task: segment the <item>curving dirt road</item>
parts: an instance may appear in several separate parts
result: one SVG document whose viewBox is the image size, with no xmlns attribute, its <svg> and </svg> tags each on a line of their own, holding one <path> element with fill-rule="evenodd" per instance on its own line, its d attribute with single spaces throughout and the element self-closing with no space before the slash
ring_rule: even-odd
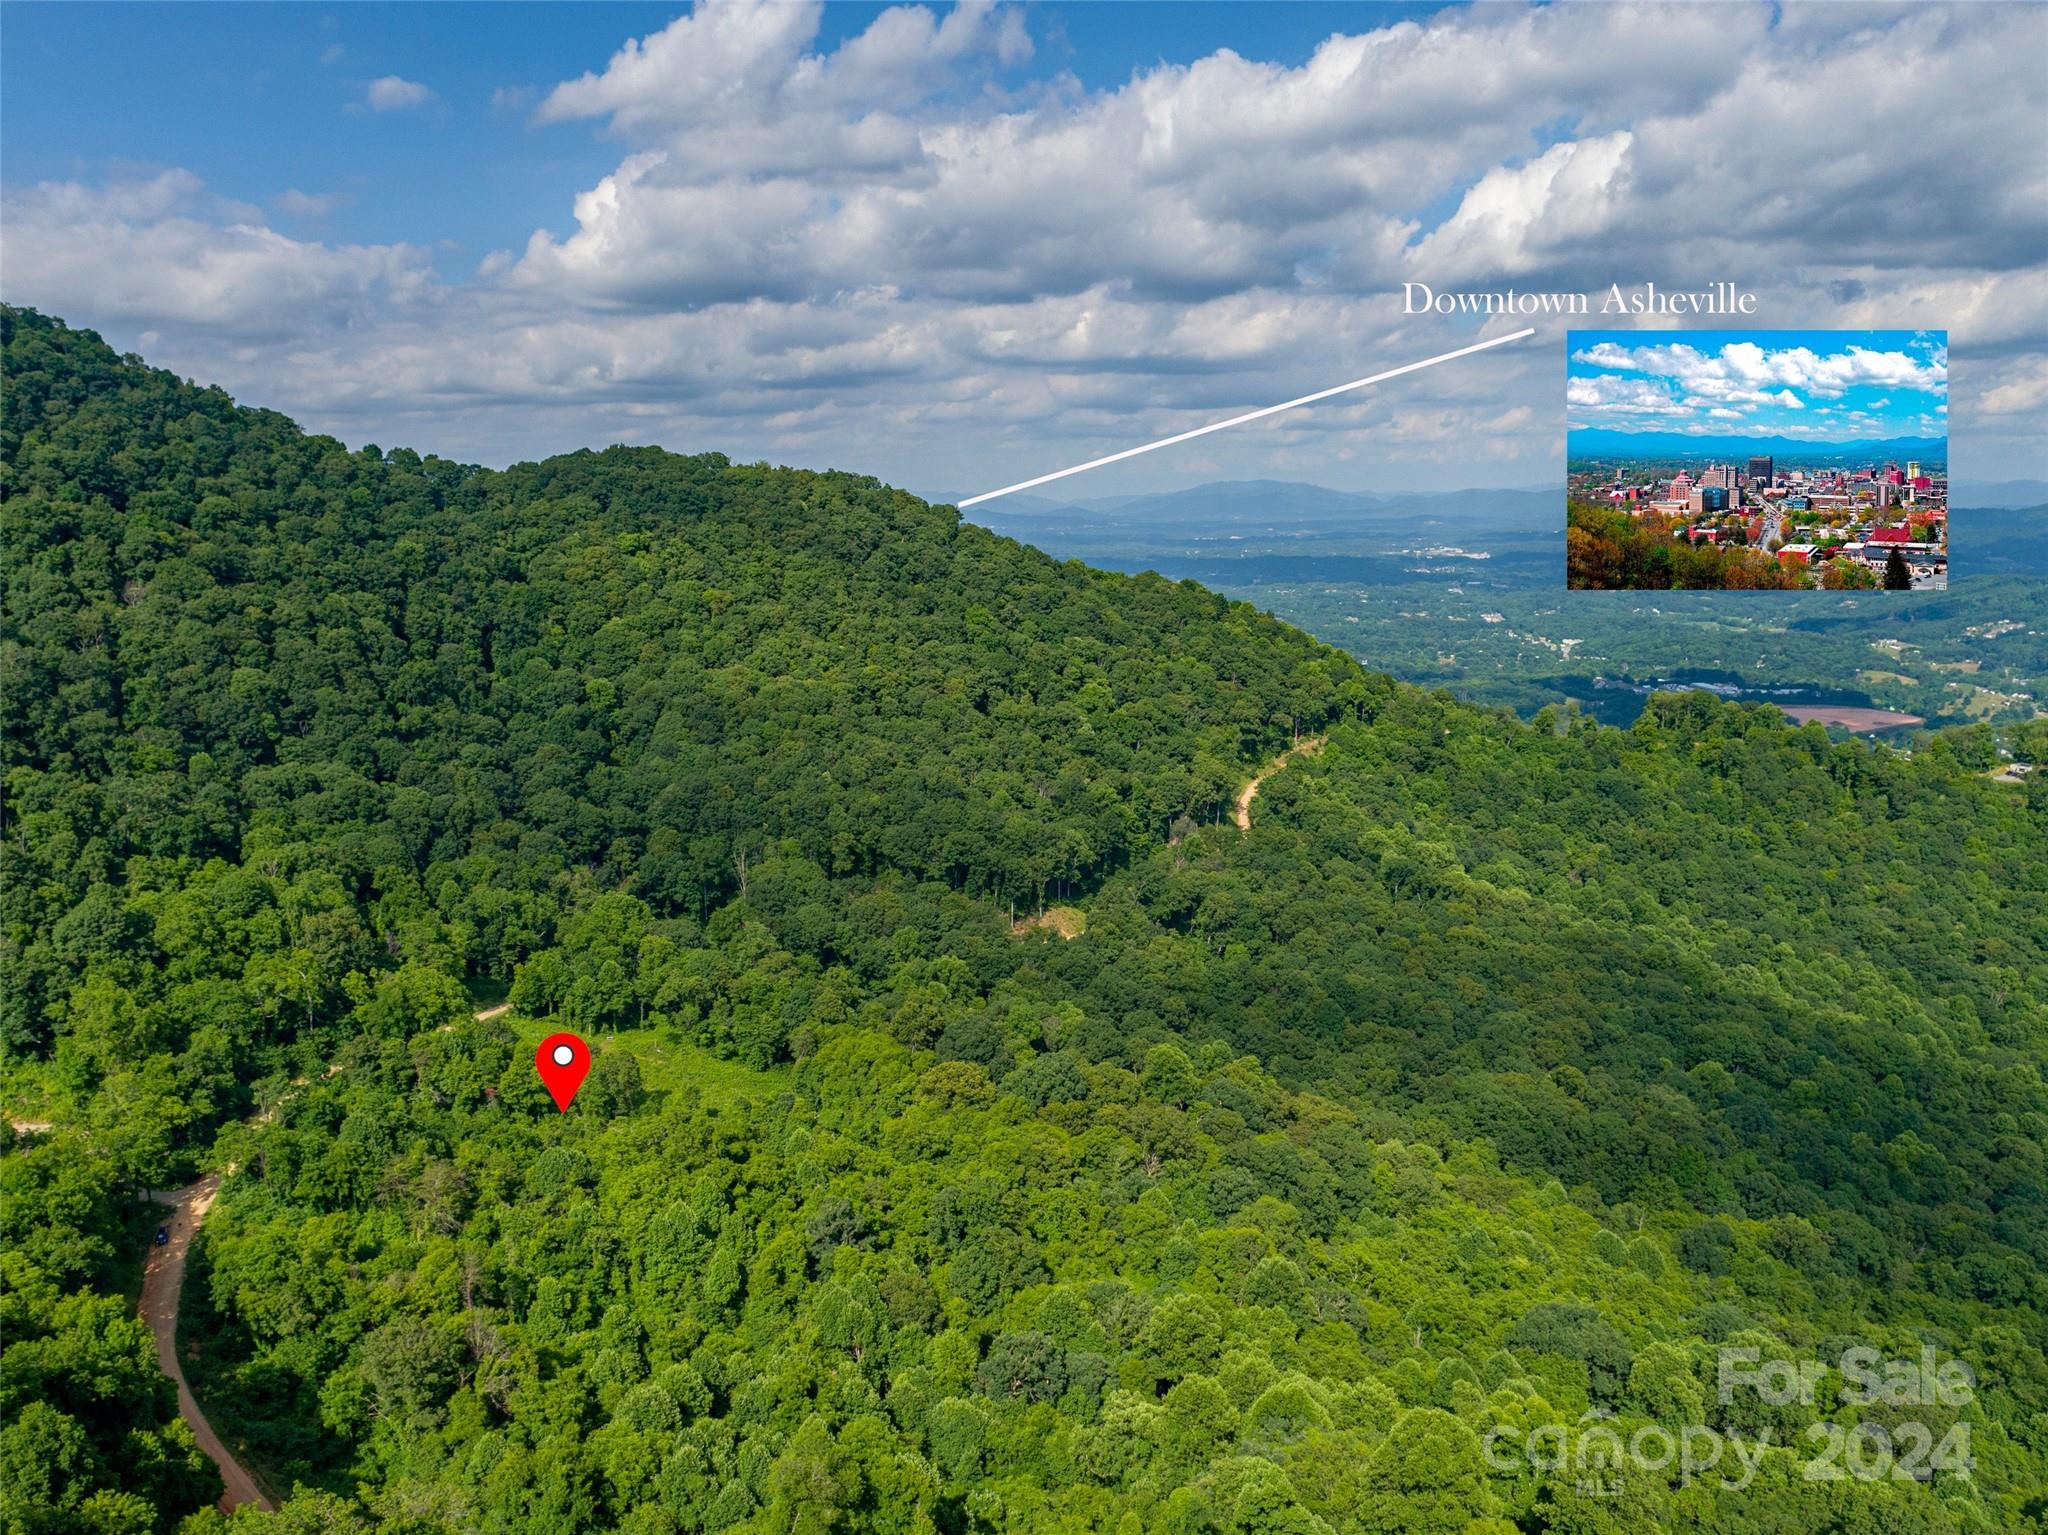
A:
<svg viewBox="0 0 2048 1535">
<path fill-rule="evenodd" d="M 250 1503 L 267 1511 L 274 1507 L 247 1470 L 236 1461 L 202 1414 L 185 1378 L 176 1345 L 178 1314 L 187 1255 L 194 1235 L 218 1191 L 221 1176 L 215 1172 L 175 1192 L 152 1192 L 151 1199 L 170 1208 L 168 1243 L 152 1247 L 143 1282 L 139 1311 L 155 1338 L 160 1367 L 176 1384 L 180 1413 L 191 1428 L 200 1447 L 219 1469 L 226 1485 L 218 1506 L 224 1513 Z"/>
<path fill-rule="evenodd" d="M 225 1513 L 247 1503 L 269 1512 L 275 1508 L 251 1474 L 234 1458 L 204 1416 L 185 1379 L 176 1345 L 178 1314 L 186 1261 L 192 1239 L 218 1193 L 221 1175 L 214 1172 L 177 1191 L 151 1191 L 150 1199 L 170 1208 L 168 1242 L 162 1246 L 152 1246 L 145 1272 L 138 1312 L 154 1334 L 160 1367 L 177 1387 L 180 1414 L 190 1426 L 199 1445 L 220 1470 L 226 1487 L 218 1506 Z M 511 1011 L 509 1002 L 478 1010 L 473 1017 L 484 1022 Z M 277 1105 L 256 1116 L 261 1123 L 274 1119 Z M 323 1074 L 330 1077 L 342 1068 L 335 1063 Z M 45 1125 L 28 1126 L 17 1120 L 16 1128 L 49 1128 Z"/>
<path fill-rule="evenodd" d="M 1327 736 L 1317 736 L 1300 742 L 1280 754 L 1259 774 L 1251 778 L 1238 794 L 1232 810 L 1233 821 L 1241 831 L 1248 831 L 1251 825 L 1250 808 L 1263 781 L 1301 757 L 1313 755 L 1326 743 Z"/>
</svg>

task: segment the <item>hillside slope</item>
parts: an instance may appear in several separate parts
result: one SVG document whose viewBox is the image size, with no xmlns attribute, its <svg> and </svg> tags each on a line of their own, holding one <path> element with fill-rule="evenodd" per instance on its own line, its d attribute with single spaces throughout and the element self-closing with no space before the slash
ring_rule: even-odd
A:
<svg viewBox="0 0 2048 1535">
<path fill-rule="evenodd" d="M 3 1046 L 63 1131 L 9 1155 L 47 1230 L 107 1230 L 122 1190 L 233 1162 L 199 1256 L 210 1400 L 238 1412 L 278 1486 L 300 1479 L 396 1528 L 1287 1530 L 1752 1528 L 1779 1507 L 1802 1530 L 2008 1528 L 2045 1494 L 2045 788 L 1992 786 L 1935 740 L 1907 759 L 1694 695 L 1658 699 L 1629 733 L 1546 713 L 1533 727 L 1392 684 L 1295 631 L 1194 586 L 1064 565 L 870 480 L 621 448 L 491 472 L 308 436 L 28 311 L 6 311 Z M 1840 1410 L 1718 1401 L 1715 1350 L 1732 1341 L 1774 1359 L 1937 1348 L 1976 1371 L 1975 1475 L 1807 1481 L 1817 1439 L 1772 1454 L 1754 1495 L 1659 1470 L 1608 1487 L 1478 1460 L 1481 1435 L 1597 1414 L 1793 1441 Z M 507 985 L 521 1019 L 625 1037 L 566 1118 L 544 1103 L 511 1024 L 469 1024 L 466 989 Z M 642 1041 L 712 1054 L 759 1076 L 759 1095 L 706 1106 L 684 1085 L 645 1090 Z M 30 1332 L 62 1337 L 61 1292 L 107 1287 L 112 1268 L 55 1242 L 30 1276 Z M 67 1471 L 66 1494 L 143 1496 L 168 1528 L 175 1478 L 137 1493 L 105 1456 Z M 1225 823 L 1257 767 L 1311 734 L 1329 743 L 1263 784 L 1250 832 Z M 1079 937 L 1017 936 L 1012 919 L 1057 898 L 1087 912 Z M 273 1123 L 240 1123 L 305 1076 Z"/>
</svg>

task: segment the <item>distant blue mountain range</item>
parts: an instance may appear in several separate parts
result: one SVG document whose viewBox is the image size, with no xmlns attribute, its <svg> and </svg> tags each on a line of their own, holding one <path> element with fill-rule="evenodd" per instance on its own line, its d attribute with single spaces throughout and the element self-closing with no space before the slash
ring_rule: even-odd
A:
<svg viewBox="0 0 2048 1535">
<path fill-rule="evenodd" d="M 1302 482 L 1267 480 L 1211 482 L 1173 490 L 1072 500 L 1031 493 L 1013 494 L 968 510 L 967 520 L 986 523 L 994 516 L 1099 520 L 1109 516 L 1122 523 L 1235 523 L 1298 519 L 1310 523 L 1363 518 L 1438 517 L 1487 503 L 1541 504 L 1561 514 L 1561 485 L 1434 491 L 1400 490 L 1367 492 L 1343 490 Z M 954 498 L 938 493 L 928 498 L 943 505 Z"/>
<path fill-rule="evenodd" d="M 1392 538 L 1518 534 L 1563 529 L 1563 486 L 1361 493 L 1297 482 L 1262 480 L 1211 483 L 1163 492 L 1067 501 L 1022 492 L 969 509 L 966 519 L 1047 547 L 1074 548 L 1098 538 L 1122 544 L 1141 529 L 1167 535 L 1291 528 L 1302 531 L 1367 530 Z M 2048 481 L 2036 479 L 1998 482 L 1958 479 L 1951 482 L 1951 502 L 1959 508 L 2048 508 Z M 1884 458 L 1941 461 L 1935 455 L 1943 444 L 1904 439 L 1886 443 L 1830 445 L 1850 458 L 1881 453 Z M 1746 451 L 1778 453 L 1772 439 L 1745 440 L 1741 456 L 1723 447 L 1717 457 L 1746 456 Z"/>
<path fill-rule="evenodd" d="M 1736 435 L 1707 436 L 1661 431 L 1630 432 L 1607 428 L 1574 428 L 1567 435 L 1568 456 L 1639 456 L 1729 458 L 1766 454 L 1790 460 L 1853 458 L 1917 459 L 1946 465 L 1947 445 L 1944 438 L 1871 439 L 1828 442 L 1773 436 Z"/>
</svg>

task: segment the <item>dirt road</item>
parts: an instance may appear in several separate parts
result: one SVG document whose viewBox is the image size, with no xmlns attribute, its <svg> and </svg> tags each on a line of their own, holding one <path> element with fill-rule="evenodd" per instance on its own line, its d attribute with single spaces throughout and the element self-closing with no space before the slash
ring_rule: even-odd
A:
<svg viewBox="0 0 2048 1535">
<path fill-rule="evenodd" d="M 1251 824 L 1250 809 L 1263 781 L 1301 757 L 1315 754 L 1325 743 L 1327 736 L 1318 736 L 1300 742 L 1278 756 L 1259 774 L 1253 777 L 1239 792 L 1232 810 L 1233 821 L 1239 829 L 1248 831 Z"/>
<path fill-rule="evenodd" d="M 218 1191 L 221 1176 L 216 1172 L 176 1191 L 151 1193 L 152 1200 L 169 1207 L 169 1242 L 152 1247 L 144 1278 L 139 1309 L 155 1338 L 160 1367 L 176 1384 L 180 1411 L 203 1451 L 218 1466 L 226 1486 L 218 1507 L 225 1512 L 250 1502 L 267 1511 L 274 1507 L 247 1470 L 238 1463 L 203 1416 L 185 1378 L 176 1345 L 178 1314 L 187 1255 L 194 1235 Z"/>
<path fill-rule="evenodd" d="M 176 1383 L 180 1414 L 190 1426 L 199 1445 L 220 1470 L 226 1487 L 219 1506 L 224 1512 L 249 1502 L 267 1511 L 274 1508 L 249 1472 L 236 1461 L 203 1415 L 185 1379 L 176 1344 L 179 1308 L 187 1254 L 200 1224 L 218 1193 L 221 1175 L 214 1172 L 177 1191 L 152 1191 L 151 1200 L 170 1208 L 168 1243 L 151 1247 L 138 1310 L 155 1337 L 160 1367 Z M 474 1015 L 480 1022 L 510 1012 L 509 1002 L 477 1011 Z M 277 1104 L 257 1116 L 258 1122 L 269 1122 L 275 1117 Z M 342 1068 L 335 1063 L 323 1074 L 330 1077 Z M 304 1078 L 292 1083 L 294 1089 L 304 1085 Z"/>
</svg>

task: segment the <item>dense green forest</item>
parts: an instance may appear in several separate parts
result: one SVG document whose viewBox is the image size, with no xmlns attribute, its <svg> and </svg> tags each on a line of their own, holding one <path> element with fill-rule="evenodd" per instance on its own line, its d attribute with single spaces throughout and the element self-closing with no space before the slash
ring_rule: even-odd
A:
<svg viewBox="0 0 2048 1535">
<path fill-rule="evenodd" d="M 1992 784 L 1967 738 L 1923 737 L 1909 757 L 1698 694 L 1659 695 L 1626 732 L 1556 709 L 1527 722 L 1393 683 L 1276 620 L 1193 585 L 1060 563 L 869 479 L 619 448 L 495 472 L 308 435 L 29 311 L 5 310 L 1 1047 L 14 1136 L 0 1160 L 0 1514 L 10 1532 L 222 1530 L 213 1481 L 129 1312 L 147 1236 L 140 1191 L 226 1171 L 186 1283 L 185 1352 L 203 1404 L 284 1501 L 235 1530 L 1174 1532 L 1949 1532 L 2036 1528 L 2048 1506 L 2048 782 Z M 1962 1360 L 1979 1384 L 1968 1403 L 1838 1403 L 1835 1367 L 1810 1403 L 1721 1390 L 1727 1350 L 1831 1365 L 1856 1346 Z M 1602 1459 L 1650 1431 L 1770 1440 L 1751 1477 Z M 599 1046 L 583 1096 L 558 1116 L 531 1070 L 533 1041 L 560 1026 Z M 1966 1429 L 1971 1462 L 1829 1459 L 1828 1423 L 1897 1447 Z M 1328 742 L 1262 782 L 1249 834 L 1230 823 L 1233 795 L 1276 752 L 1312 735 Z"/>
<path fill-rule="evenodd" d="M 1803 572 L 1785 569 L 1771 553 L 1755 549 L 1677 540 L 1674 535 L 1685 526 L 1682 518 L 1574 500 L 1567 507 L 1567 585 L 1574 590 L 1695 590 L 1704 589 L 1771 590 L 1805 587 L 1814 584 Z"/>
</svg>

